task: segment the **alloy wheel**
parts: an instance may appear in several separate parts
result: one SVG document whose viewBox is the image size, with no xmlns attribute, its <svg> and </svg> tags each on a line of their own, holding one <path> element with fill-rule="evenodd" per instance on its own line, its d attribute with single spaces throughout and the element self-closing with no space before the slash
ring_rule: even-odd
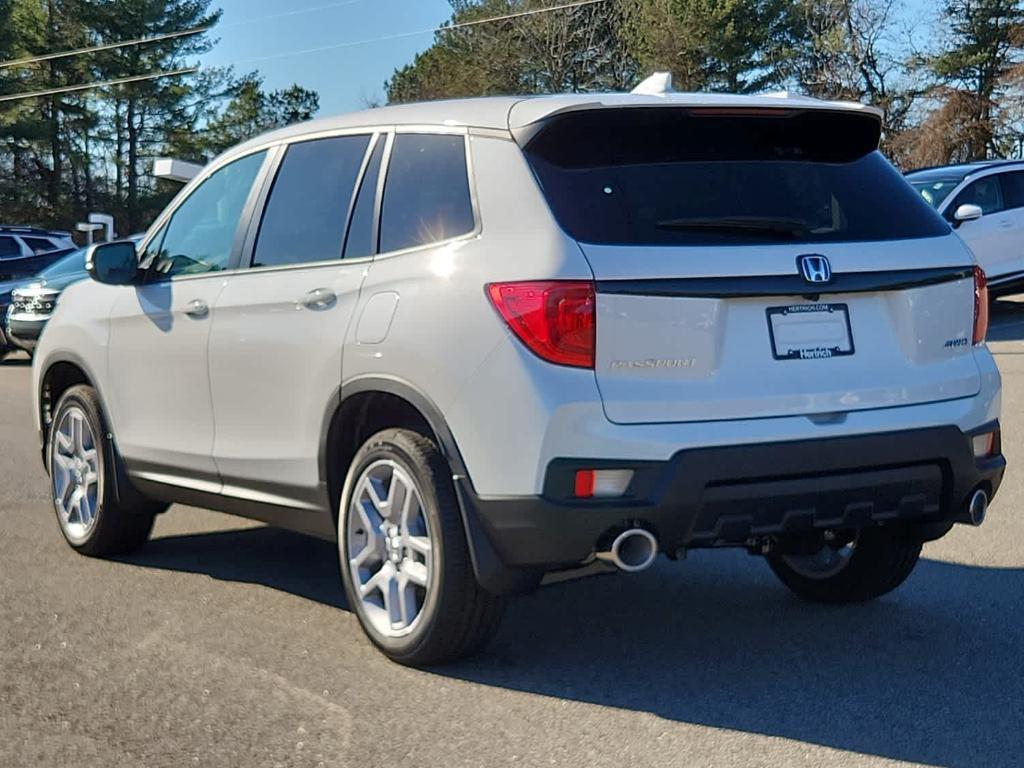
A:
<svg viewBox="0 0 1024 768">
<path fill-rule="evenodd" d="M 79 543 L 87 539 L 96 522 L 99 496 L 100 468 L 99 447 L 86 413 L 79 406 L 71 406 L 64 411 L 55 429 L 51 451 L 51 471 L 54 501 L 60 523 L 65 533 L 72 542 Z"/>
<path fill-rule="evenodd" d="M 350 573 L 361 603 L 362 612 L 373 629 L 383 637 L 397 638 L 412 632 L 421 617 L 426 600 L 434 582 L 434 550 L 430 527 L 419 490 L 409 471 L 391 459 L 381 459 L 364 468 L 353 486 L 345 532 Z"/>
</svg>

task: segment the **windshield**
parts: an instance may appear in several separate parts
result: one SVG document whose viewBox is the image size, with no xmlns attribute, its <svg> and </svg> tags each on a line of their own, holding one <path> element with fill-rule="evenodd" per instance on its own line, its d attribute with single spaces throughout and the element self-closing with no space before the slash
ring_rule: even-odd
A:
<svg viewBox="0 0 1024 768">
<path fill-rule="evenodd" d="M 954 189 L 958 186 L 962 179 L 951 178 L 949 179 L 935 179 L 915 181 L 915 180 L 908 178 L 908 180 L 912 186 L 928 204 L 937 209 L 945 200 Z"/>
<path fill-rule="evenodd" d="M 77 273 L 85 273 L 85 261 L 86 249 L 81 249 L 71 253 L 55 262 L 51 265 L 39 273 L 38 277 L 44 280 L 51 280 L 71 276 Z"/>
<path fill-rule="evenodd" d="M 744 244 L 794 242 L 870 241 L 947 235 L 949 226 L 907 185 L 904 179 L 877 150 L 878 122 L 872 117 L 859 114 L 813 113 L 794 110 L 689 110 L 661 108 L 585 112 L 558 117 L 527 144 L 525 151 L 559 223 L 574 238 L 584 243 L 650 245 Z"/>
</svg>

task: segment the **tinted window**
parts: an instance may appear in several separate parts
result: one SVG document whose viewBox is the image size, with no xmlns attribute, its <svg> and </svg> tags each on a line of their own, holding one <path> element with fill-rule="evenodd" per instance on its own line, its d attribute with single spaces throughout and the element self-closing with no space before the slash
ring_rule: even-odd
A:
<svg viewBox="0 0 1024 768">
<path fill-rule="evenodd" d="M 344 253 L 344 258 L 358 258 L 376 254 L 376 247 L 373 241 L 374 219 L 377 186 L 386 139 L 383 135 L 378 137 L 370 162 L 360 184 L 360 188 L 354 209 Z"/>
<path fill-rule="evenodd" d="M 11 237 L 0 237 L 0 258 L 16 257 L 21 255 L 21 250 L 19 242 Z"/>
<path fill-rule="evenodd" d="M 252 266 L 268 266 L 315 262 L 341 258 L 346 224 L 354 190 L 369 141 L 369 136 L 347 136 L 293 144 L 289 147 L 274 183 L 258 236 Z"/>
<path fill-rule="evenodd" d="M 1004 199 L 1005 208 L 1017 208 L 1024 207 L 1024 172 L 1018 171 L 1001 174 L 1002 188 Z"/>
<path fill-rule="evenodd" d="M 914 188 L 922 197 L 927 202 L 934 208 L 938 208 L 954 189 L 960 184 L 963 178 L 920 180 L 908 179 Z"/>
<path fill-rule="evenodd" d="M 240 219 L 255 179 L 261 168 L 266 153 L 262 152 L 247 156 L 222 168 L 206 179 L 176 210 L 168 224 L 161 244 L 147 250 L 146 261 L 152 273 L 170 276 L 176 275 L 199 274 L 228 268 Z"/>
<path fill-rule="evenodd" d="M 53 243 L 46 239 L 25 237 L 24 241 L 35 254 L 39 254 L 49 252 L 56 249 Z"/>
<path fill-rule="evenodd" d="M 1004 209 L 1001 188 L 998 175 L 991 175 L 977 180 L 966 187 L 957 197 L 956 201 L 948 210 L 951 215 L 960 206 L 966 204 L 978 205 L 986 215 Z"/>
<path fill-rule="evenodd" d="M 950 228 L 875 149 L 880 129 L 877 120 L 862 115 L 781 111 L 738 115 L 718 110 L 683 110 L 660 108 L 585 112 L 556 119 L 527 145 L 526 152 L 555 215 L 565 230 L 579 241 L 608 244 L 731 244 L 797 242 L 866 241 L 946 235 Z"/>
<path fill-rule="evenodd" d="M 475 227 L 468 180 L 464 136 L 401 134 L 396 137 L 389 165 L 382 210 L 380 251 L 388 252 L 444 240 L 471 232 Z"/>
</svg>

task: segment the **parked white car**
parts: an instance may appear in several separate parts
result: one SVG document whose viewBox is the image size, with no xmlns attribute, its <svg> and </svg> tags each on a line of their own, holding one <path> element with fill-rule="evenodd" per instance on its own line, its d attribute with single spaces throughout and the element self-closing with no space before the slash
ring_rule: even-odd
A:
<svg viewBox="0 0 1024 768">
<path fill-rule="evenodd" d="M 71 548 L 88 555 L 111 555 L 143 545 L 158 514 L 177 501 L 237 513 L 336 541 L 348 603 L 374 644 L 400 663 L 424 664 L 471 654 L 494 633 L 506 594 L 535 589 L 544 574 L 605 559 L 625 572 L 645 570 L 661 551 L 674 559 L 692 548 L 738 547 L 763 556 L 782 582 L 804 599 L 841 604 L 879 597 L 908 578 L 925 542 L 945 535 L 955 523 L 980 524 L 1004 473 L 999 424 L 1000 377 L 984 341 L 988 317 L 984 277 L 963 243 L 879 153 L 880 113 L 860 105 L 776 96 L 591 94 L 455 101 L 391 107 L 298 125 L 260 137 L 219 157 L 182 191 L 140 244 L 95 245 L 86 258 L 93 280 L 68 287 L 41 337 L 32 371 L 36 413 L 59 527 Z"/>
<path fill-rule="evenodd" d="M 1021 292 L 1024 288 L 1024 161 L 982 161 L 977 163 L 930 168 L 908 173 L 905 178 L 955 229 L 957 233 L 971 249 L 987 276 L 990 293 L 994 297 Z"/>
</svg>

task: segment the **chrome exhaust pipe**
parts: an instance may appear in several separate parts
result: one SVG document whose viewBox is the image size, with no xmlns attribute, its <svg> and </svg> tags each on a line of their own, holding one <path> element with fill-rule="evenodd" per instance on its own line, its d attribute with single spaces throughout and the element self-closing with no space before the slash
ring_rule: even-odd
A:
<svg viewBox="0 0 1024 768">
<path fill-rule="evenodd" d="M 986 491 L 982 489 L 977 489 L 972 495 L 968 503 L 967 510 L 968 515 L 971 525 L 976 526 L 980 526 L 984 521 L 986 516 L 989 499 Z"/>
<path fill-rule="evenodd" d="M 612 542 L 610 548 L 596 553 L 597 558 L 603 561 L 612 563 L 619 569 L 625 572 L 638 572 L 649 568 L 653 563 L 658 553 L 658 544 L 656 538 L 648 531 L 641 528 L 631 528 L 618 534 Z"/>
</svg>

